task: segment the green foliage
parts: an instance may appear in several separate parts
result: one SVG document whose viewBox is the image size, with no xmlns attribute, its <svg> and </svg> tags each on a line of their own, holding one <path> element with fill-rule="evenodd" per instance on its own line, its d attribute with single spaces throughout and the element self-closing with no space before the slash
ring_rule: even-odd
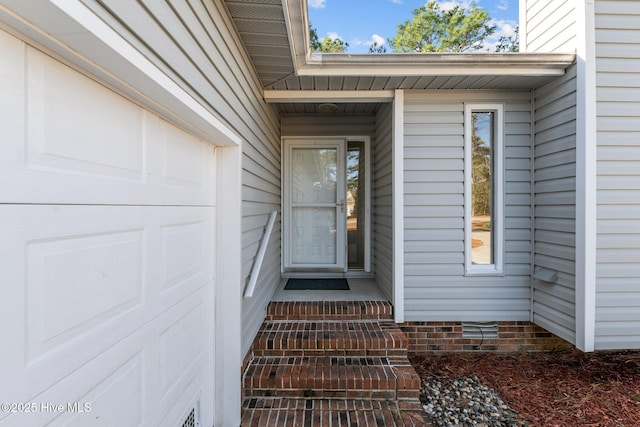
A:
<svg viewBox="0 0 640 427">
<path fill-rule="evenodd" d="M 338 38 L 323 37 L 320 41 L 317 34 L 317 30 L 310 25 L 309 29 L 310 39 L 310 43 L 311 51 L 315 52 L 328 53 L 343 53 L 347 51 L 348 47 L 348 43 Z"/>
<path fill-rule="evenodd" d="M 317 51 L 319 50 L 321 45 L 320 44 L 317 33 L 317 31 L 310 23 L 309 27 L 310 41 L 310 46 L 312 51 Z"/>
<path fill-rule="evenodd" d="M 473 123 L 472 146 L 472 215 L 490 215 L 492 203 L 492 153 L 490 141 L 484 141 L 478 134 L 479 121 L 483 121 L 482 125 L 487 126 L 486 120 L 488 116 L 482 113 L 472 115 Z"/>
<path fill-rule="evenodd" d="M 386 46 L 383 44 L 379 44 L 375 41 L 369 48 L 369 49 L 368 53 L 373 54 L 379 54 L 386 53 L 387 51 Z"/>
<path fill-rule="evenodd" d="M 346 52 L 349 44 L 341 39 L 337 38 L 324 37 L 321 41 L 318 51 L 324 53 L 342 53 Z"/>
<path fill-rule="evenodd" d="M 515 35 L 511 37 L 502 36 L 499 41 L 496 47 L 496 52 L 519 52 L 519 27 L 516 27 L 515 31 Z"/>
<path fill-rule="evenodd" d="M 491 21 L 486 11 L 474 5 L 467 9 L 457 6 L 449 10 L 442 10 L 436 1 L 430 1 L 425 5 L 413 11 L 413 17 L 411 21 L 407 21 L 403 24 L 397 25 L 398 31 L 395 37 L 388 40 L 388 44 L 397 52 L 463 52 L 476 50 L 480 48 L 487 37 L 495 32 L 495 26 L 491 25 Z"/>
</svg>

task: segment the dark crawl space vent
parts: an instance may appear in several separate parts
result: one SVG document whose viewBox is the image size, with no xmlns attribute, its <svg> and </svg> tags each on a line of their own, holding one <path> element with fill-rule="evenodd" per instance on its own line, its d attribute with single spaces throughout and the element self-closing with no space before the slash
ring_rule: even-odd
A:
<svg viewBox="0 0 640 427">
<path fill-rule="evenodd" d="M 192 408 L 185 419 L 181 427 L 197 427 L 200 425 L 197 421 L 195 408 Z"/>
</svg>

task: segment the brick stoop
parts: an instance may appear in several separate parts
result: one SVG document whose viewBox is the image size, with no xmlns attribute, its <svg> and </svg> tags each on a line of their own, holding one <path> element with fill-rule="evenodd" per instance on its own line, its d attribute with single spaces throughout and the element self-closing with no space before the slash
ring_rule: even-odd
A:
<svg viewBox="0 0 640 427">
<path fill-rule="evenodd" d="M 243 377 L 244 395 L 242 426 L 419 426 L 428 426 L 419 399 L 420 379 L 407 358 L 408 339 L 393 321 L 392 308 L 388 302 L 368 302 L 272 302 L 267 309 L 267 317 L 253 343 L 252 357 L 247 364 Z"/>
</svg>

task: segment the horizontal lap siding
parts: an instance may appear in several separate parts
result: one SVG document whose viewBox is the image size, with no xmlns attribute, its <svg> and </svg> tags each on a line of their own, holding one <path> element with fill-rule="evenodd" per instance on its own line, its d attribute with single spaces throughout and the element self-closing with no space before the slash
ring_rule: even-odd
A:
<svg viewBox="0 0 640 427">
<path fill-rule="evenodd" d="M 570 342 L 575 343 L 575 209 L 576 194 L 575 190 L 576 178 L 576 65 L 568 69 L 565 76 L 540 88 L 535 91 L 534 129 L 535 135 L 534 170 L 535 231 L 534 238 L 534 267 L 557 271 L 558 275 L 557 283 L 551 283 L 535 280 L 533 287 L 533 322 Z"/>
<path fill-rule="evenodd" d="M 240 285 L 244 288 L 269 212 L 280 209 L 280 139 L 278 117 L 273 109 L 263 102 L 261 87 L 220 2 L 203 0 L 163 2 L 122 2 L 114 0 L 103 0 L 104 8 L 92 2 L 87 3 L 112 26 L 122 32 L 131 32 L 139 40 L 136 47 L 201 104 L 242 138 L 243 159 L 242 186 L 242 281 Z M 275 226 L 254 297 L 244 300 L 242 317 L 243 351 L 247 351 L 264 318 L 265 308 L 279 282 L 280 248 L 279 225 Z"/>
<path fill-rule="evenodd" d="M 392 137 L 392 104 L 386 104 L 376 113 L 375 128 L 375 139 L 372 152 L 373 184 L 373 249 L 375 270 L 375 279 L 378 285 L 388 297 L 392 297 L 393 288 L 392 273 L 393 246 L 392 231 Z"/>
<path fill-rule="evenodd" d="M 405 223 L 405 303 L 406 317 L 408 321 L 481 320 L 530 320 L 531 202 L 531 134 L 531 105 L 529 92 L 460 92 L 447 94 L 432 92 L 407 92 L 405 99 L 404 195 Z M 505 103 L 505 276 L 480 277 L 464 276 L 464 130 L 463 125 L 465 103 Z"/>
<path fill-rule="evenodd" d="M 290 137 L 301 136 L 372 136 L 374 131 L 374 115 L 368 115 L 342 116 L 324 115 L 282 115 L 282 136 Z"/>
<path fill-rule="evenodd" d="M 574 0 L 527 0 L 526 5 L 525 17 L 526 21 L 526 34 L 521 33 L 521 37 L 526 40 L 526 51 L 531 52 L 574 52 L 576 45 L 576 16 Z"/>
<path fill-rule="evenodd" d="M 640 70 L 640 6 L 639 2 L 617 1 L 596 1 L 597 135 L 597 247 L 596 286 L 596 349 L 613 349 L 640 348 Z"/>
</svg>

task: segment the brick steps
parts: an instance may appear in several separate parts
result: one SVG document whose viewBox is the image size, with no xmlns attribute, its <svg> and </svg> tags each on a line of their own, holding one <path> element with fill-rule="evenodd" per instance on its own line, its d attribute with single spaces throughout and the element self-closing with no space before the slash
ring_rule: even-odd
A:
<svg viewBox="0 0 640 427">
<path fill-rule="evenodd" d="M 279 322 L 265 322 L 258 333 L 254 345 L 254 356 L 299 356 L 303 355 L 316 356 L 326 355 L 337 356 L 406 356 L 408 341 L 406 335 L 392 323 L 383 324 L 378 322 L 364 321 L 346 321 L 342 322 L 330 321 L 306 321 L 300 322 L 283 321 Z"/>
<path fill-rule="evenodd" d="M 274 302 L 270 303 L 267 309 L 266 321 L 283 320 L 301 321 L 320 320 L 333 321 L 337 320 L 341 321 L 354 320 L 384 320 L 393 321 L 392 307 L 389 303 L 382 301 L 324 301 L 322 302 Z"/>
<path fill-rule="evenodd" d="M 390 399 L 417 398 L 420 384 L 420 379 L 405 358 L 390 359 L 385 357 L 291 357 L 287 358 L 269 357 L 261 357 L 253 360 L 247 369 L 244 381 L 245 392 L 252 396 L 271 396 L 305 398 L 333 398 Z"/>
<path fill-rule="evenodd" d="M 378 301 L 360 302 L 273 302 L 268 306 L 266 319 L 253 343 L 252 358 L 246 366 L 243 379 L 244 395 L 242 426 L 415 426 L 427 426 L 419 399 L 420 379 L 407 358 L 408 339 L 393 321 L 392 307 L 389 303 Z"/>
<path fill-rule="evenodd" d="M 362 427 L 373 426 L 426 427 L 422 408 L 413 402 L 380 400 L 318 399 L 251 398 L 246 401 L 242 418 L 242 427 L 276 426 L 280 427 L 311 426 L 351 427 L 358 426 Z"/>
</svg>

